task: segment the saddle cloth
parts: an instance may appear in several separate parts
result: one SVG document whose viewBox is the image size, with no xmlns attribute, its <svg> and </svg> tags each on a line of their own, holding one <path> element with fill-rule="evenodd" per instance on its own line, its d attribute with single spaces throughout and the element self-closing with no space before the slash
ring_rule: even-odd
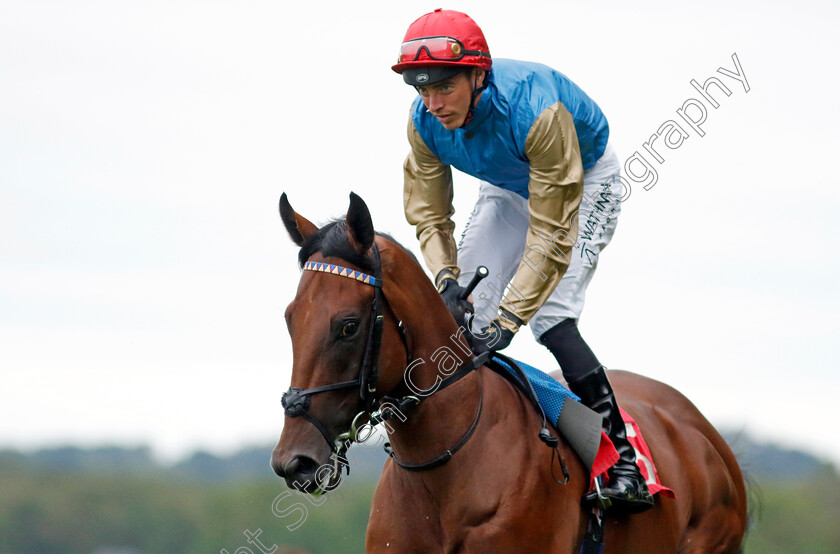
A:
<svg viewBox="0 0 840 554">
<path fill-rule="evenodd" d="M 636 462 L 651 494 L 655 495 L 660 492 L 665 496 L 671 498 L 677 498 L 672 489 L 666 487 L 661 484 L 651 453 L 641 433 L 639 426 L 631 416 L 619 407 L 620 412 L 625 423 L 627 437 L 629 442 L 634 448 L 636 456 Z"/>
</svg>

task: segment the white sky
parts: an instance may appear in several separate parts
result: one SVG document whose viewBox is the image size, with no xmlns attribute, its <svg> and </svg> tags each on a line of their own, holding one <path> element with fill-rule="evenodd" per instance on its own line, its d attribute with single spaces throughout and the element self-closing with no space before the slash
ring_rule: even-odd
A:
<svg viewBox="0 0 840 554">
<path fill-rule="evenodd" d="M 277 216 L 277 199 L 284 190 L 297 210 L 320 223 L 345 211 L 351 189 L 367 200 L 377 226 L 419 253 L 413 230 L 403 219 L 401 164 L 406 152 L 405 123 L 413 92 L 389 68 L 409 22 L 438 5 L 390 2 L 126 2 L 2 0 L 0 12 L 0 447 L 31 448 L 59 443 L 150 445 L 169 459 L 201 446 L 219 452 L 278 439 L 283 421 L 279 395 L 289 386 L 291 351 L 282 316 L 297 284 L 296 251 Z M 708 2 L 699 7 L 671 3 L 505 2 L 486 0 L 445 6 L 466 11 L 482 26 L 495 56 L 541 61 L 566 73 L 597 101 L 610 119 L 613 142 L 624 161 L 688 99 L 700 97 L 688 82 L 718 76 L 733 92 L 709 112 L 702 139 L 694 132 L 678 150 L 664 150 L 655 188 L 634 187 L 592 286 L 581 324 L 584 335 L 607 367 L 631 369 L 672 384 L 689 396 L 714 423 L 803 449 L 840 464 L 840 435 L 836 431 L 840 376 L 830 361 L 838 342 L 838 176 L 831 163 L 840 148 L 836 25 L 840 9 L 835 2 Z M 508 353 L 549 369 L 554 360 L 525 330 Z M 457 223 L 465 222 L 477 189 L 475 180 L 456 174 Z M 734 69 L 731 54 L 737 53 L 751 90 L 715 72 L 718 67 Z"/>
</svg>

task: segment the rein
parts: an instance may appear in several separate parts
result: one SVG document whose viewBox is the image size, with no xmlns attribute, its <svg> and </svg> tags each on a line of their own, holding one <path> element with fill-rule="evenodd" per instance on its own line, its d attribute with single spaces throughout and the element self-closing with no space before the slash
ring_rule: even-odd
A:
<svg viewBox="0 0 840 554">
<path fill-rule="evenodd" d="M 456 444 L 437 456 L 425 462 L 419 463 L 411 463 L 401 460 L 393 451 L 389 442 L 385 446 L 385 450 L 401 468 L 411 471 L 423 471 L 438 467 L 448 462 L 456 452 L 462 448 L 471 438 L 477 427 L 482 413 L 484 397 L 483 379 L 481 380 L 479 401 L 473 421 L 470 427 Z M 484 364 L 489 358 L 489 352 L 483 354 L 476 358 L 467 366 L 461 369 L 446 380 L 444 380 L 435 392 L 436 393 L 459 380 L 470 372 Z"/>
<path fill-rule="evenodd" d="M 302 416 L 313 424 L 322 435 L 336 455 L 336 459 L 344 460 L 344 454 L 355 439 L 358 421 L 366 415 L 372 425 L 376 425 L 420 404 L 421 398 L 409 394 L 399 398 L 383 396 L 385 403 L 382 409 L 376 410 L 381 403 L 374 398 L 378 379 L 378 365 L 384 321 L 382 306 L 385 300 L 382 290 L 381 262 L 378 246 L 374 243 L 372 247 L 372 256 L 374 264 L 374 275 L 333 264 L 309 261 L 304 264 L 303 270 L 326 273 L 352 279 L 374 287 L 375 294 L 371 309 L 371 321 L 358 378 L 352 380 L 306 389 L 291 387 L 282 396 L 281 403 L 288 418 Z M 357 387 L 364 406 L 363 410 L 355 416 L 348 431 L 331 438 L 326 426 L 310 413 L 311 396 L 320 393 Z M 400 460 L 386 443 L 386 451 L 400 467 L 412 471 L 419 471 L 433 468 L 444 464 L 467 443 L 476 429 L 481 416 L 483 404 L 483 387 L 481 387 L 481 395 L 474 419 L 469 429 L 455 445 L 436 457 L 424 463 L 412 464 Z M 488 361 L 489 352 L 477 357 L 442 381 L 438 387 L 430 396 L 452 385 Z M 336 476 L 340 474 L 340 467 L 346 467 L 349 475 L 349 466 L 345 462 L 334 464 Z M 401 321 L 398 326 L 404 346 L 406 342 L 403 325 Z M 396 413 L 392 406 L 398 407 Z"/>
</svg>

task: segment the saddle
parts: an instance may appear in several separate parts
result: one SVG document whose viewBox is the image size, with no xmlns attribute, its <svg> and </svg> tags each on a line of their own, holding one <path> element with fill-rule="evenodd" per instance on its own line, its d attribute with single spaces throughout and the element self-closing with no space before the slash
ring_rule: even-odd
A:
<svg viewBox="0 0 840 554">
<path fill-rule="evenodd" d="M 618 458 L 618 453 L 602 429 L 602 419 L 599 414 L 581 403 L 579 398 L 555 378 L 534 367 L 496 352 L 485 365 L 509 381 L 527 397 L 538 414 L 551 424 L 566 440 L 590 472 L 590 487 L 593 491 L 594 479 L 605 474 Z M 675 498 L 674 492 L 661 484 L 649 449 L 635 420 L 622 409 L 621 414 L 628 428 L 627 437 L 636 452 L 637 463 L 651 493 L 655 495 L 660 493 L 670 498 Z"/>
<path fill-rule="evenodd" d="M 601 474 L 617 460 L 618 456 L 611 444 L 604 455 L 602 441 L 602 418 L 598 413 L 582 404 L 577 396 L 555 379 L 534 367 L 496 352 L 487 362 L 486 366 L 506 379 L 526 397 L 539 415 L 563 436 L 593 476 Z M 614 456 L 609 453 L 610 448 Z"/>
</svg>

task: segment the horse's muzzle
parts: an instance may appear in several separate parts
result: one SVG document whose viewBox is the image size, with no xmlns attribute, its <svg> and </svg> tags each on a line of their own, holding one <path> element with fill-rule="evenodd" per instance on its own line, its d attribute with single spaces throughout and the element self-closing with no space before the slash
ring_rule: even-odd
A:
<svg viewBox="0 0 840 554">
<path fill-rule="evenodd" d="M 280 477 L 284 478 L 288 487 L 307 493 L 312 493 L 318 490 L 319 486 L 316 475 L 318 470 L 321 466 L 314 460 L 307 456 L 297 455 L 293 457 L 287 462 L 283 463 L 277 449 L 275 449 L 272 455 L 271 466 L 275 473 Z"/>
</svg>

